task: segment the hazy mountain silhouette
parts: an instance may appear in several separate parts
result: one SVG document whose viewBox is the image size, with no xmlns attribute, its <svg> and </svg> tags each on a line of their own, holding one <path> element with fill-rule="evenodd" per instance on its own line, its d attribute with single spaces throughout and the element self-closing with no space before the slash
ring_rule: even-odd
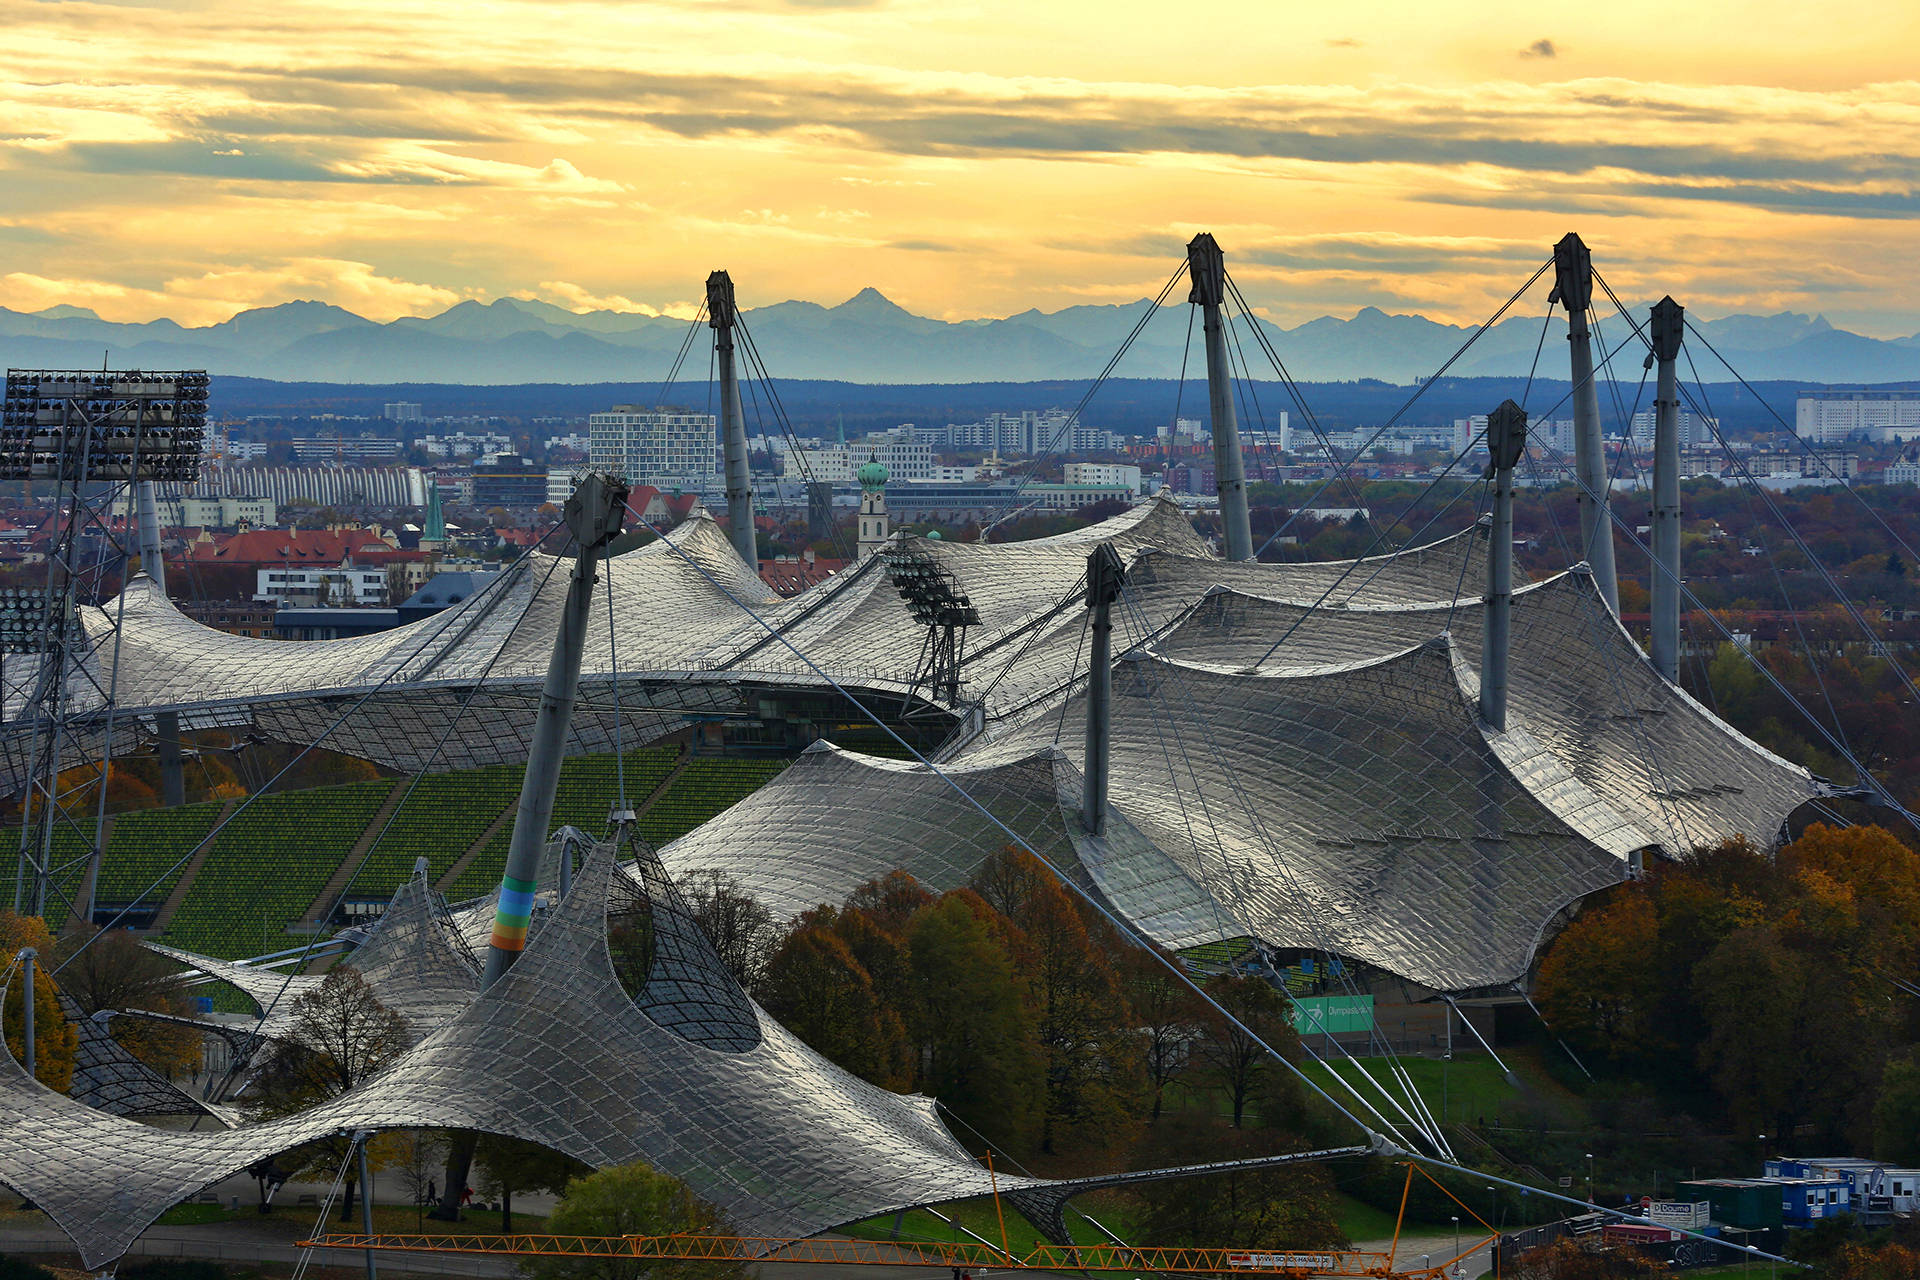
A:
<svg viewBox="0 0 1920 1280">
<path fill-rule="evenodd" d="M 687 320 L 601 310 L 579 313 L 542 301 L 462 302 L 436 315 L 377 323 L 330 304 L 304 300 L 243 312 L 222 323 L 189 329 L 167 318 L 137 325 L 105 321 L 89 308 L 57 305 L 29 315 L 0 308 L 0 357 L 11 367 L 92 368 L 105 356 L 117 367 L 203 367 L 214 373 L 287 381 L 469 384 L 640 382 L 663 378 L 686 337 Z M 871 287 L 832 307 L 794 299 L 743 312 L 756 349 L 772 376 L 895 384 L 995 382 L 1085 378 L 1097 375 L 1144 313 L 1149 300 L 958 322 L 916 316 Z M 1402 384 L 1433 374 L 1458 353 L 1448 372 L 1463 376 L 1524 376 L 1536 366 L 1541 377 L 1565 377 L 1565 320 L 1522 315 L 1506 319 L 1461 350 L 1475 330 L 1367 306 L 1347 319 L 1326 315 L 1288 329 L 1261 320 L 1260 331 L 1296 379 L 1319 382 L 1375 379 Z M 1842 383 L 1920 380 L 1920 336 L 1882 341 L 1835 329 L 1822 317 L 1786 312 L 1771 316 L 1737 315 L 1696 322 L 1704 340 L 1689 340 L 1700 375 L 1714 381 L 1727 376 L 1708 343 L 1746 376 Z M 1183 302 L 1156 314 L 1115 371 L 1120 376 L 1157 378 L 1204 377 L 1204 356 Z M 1644 351 L 1621 316 L 1610 316 L 1597 325 L 1602 351 L 1616 351 L 1616 377 L 1637 380 Z M 1240 358 L 1257 378 L 1274 376 L 1267 354 L 1249 331 L 1239 330 Z M 706 359 L 688 359 L 682 377 L 704 381 Z M 1644 319 L 1647 307 L 1635 303 L 1629 313 Z"/>
</svg>

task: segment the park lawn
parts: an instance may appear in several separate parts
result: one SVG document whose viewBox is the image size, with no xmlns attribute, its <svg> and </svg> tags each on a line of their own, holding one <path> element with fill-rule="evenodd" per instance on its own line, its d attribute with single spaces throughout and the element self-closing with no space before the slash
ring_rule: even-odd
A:
<svg viewBox="0 0 1920 1280">
<path fill-rule="evenodd" d="M 1453 1061 L 1405 1056 L 1397 1061 L 1432 1113 L 1442 1123 L 1491 1124 L 1504 1114 L 1511 1118 L 1523 1099 L 1558 1107 L 1571 1122 L 1585 1114 L 1579 1098 L 1551 1077 L 1529 1046 L 1500 1050 L 1520 1084 L 1518 1088 L 1507 1080 L 1499 1065 L 1485 1054 L 1465 1055 Z M 1344 1106 L 1353 1107 L 1352 1095 L 1334 1080 L 1329 1064 L 1311 1061 L 1301 1067 L 1307 1076 Z M 1351 1063 L 1337 1059 L 1339 1075 L 1392 1118 L 1398 1119 Z M 1375 1079 L 1391 1086 L 1392 1074 L 1387 1059 L 1357 1059 Z"/>
</svg>

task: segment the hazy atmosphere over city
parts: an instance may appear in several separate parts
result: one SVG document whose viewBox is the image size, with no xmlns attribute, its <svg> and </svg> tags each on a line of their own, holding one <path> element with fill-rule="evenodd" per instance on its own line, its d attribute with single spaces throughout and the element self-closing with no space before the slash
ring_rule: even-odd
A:
<svg viewBox="0 0 1920 1280">
<path fill-rule="evenodd" d="M 1340 5 L 1074 3 L 782 0 L 447 4 L 215 0 L 126 4 L 5 2 L 0 57 L 0 304 L 18 311 L 82 305 L 111 320 L 220 321 L 245 308 L 316 298 L 379 321 L 509 296 L 585 308 L 690 314 L 707 269 L 730 268 L 748 307 L 795 297 L 832 305 L 871 285 L 916 314 L 952 320 L 1134 300 L 1157 289 L 1195 229 L 1219 235 L 1252 302 L 1283 326 L 1371 305 L 1463 324 L 1485 317 L 1560 234 L 1576 224 L 1625 297 L 1682 296 L 1700 316 L 1801 311 L 1880 339 L 1920 331 L 1920 309 L 1895 266 L 1911 257 L 1920 163 L 1920 8 L 1901 2 L 1436 6 L 1368 0 Z"/>
</svg>

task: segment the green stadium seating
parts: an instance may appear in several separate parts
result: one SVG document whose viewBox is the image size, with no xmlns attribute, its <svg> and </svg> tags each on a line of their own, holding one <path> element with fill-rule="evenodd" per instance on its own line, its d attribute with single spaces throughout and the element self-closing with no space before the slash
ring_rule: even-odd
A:
<svg viewBox="0 0 1920 1280">
<path fill-rule="evenodd" d="M 356 898 L 388 897 L 411 873 L 417 857 L 429 858 L 430 878 L 436 879 L 447 871 L 502 813 L 516 805 L 524 766 L 502 765 L 423 776 L 415 783 L 368 854 L 347 891 Z"/>
<path fill-rule="evenodd" d="M 159 882 L 141 901 L 144 907 L 157 909 L 170 893 L 185 865 L 184 860 L 213 827 L 223 805 L 216 802 L 169 808 L 141 809 L 121 814 L 114 822 L 95 897 L 100 904 L 130 904 L 149 886 Z"/>
<path fill-rule="evenodd" d="M 294 943 L 284 928 L 301 917 L 354 846 L 394 787 L 392 780 L 377 780 L 340 786 L 261 796 L 235 815 L 217 839 L 165 934 L 168 943 L 206 955 L 234 959 L 282 949 Z"/>
<path fill-rule="evenodd" d="M 786 767 L 787 760 L 705 758 L 692 760 L 663 796 L 639 818 L 639 833 L 657 848 L 687 833 L 766 784 Z"/>
<path fill-rule="evenodd" d="M 73 826 L 61 820 L 54 828 L 51 866 L 55 868 L 52 888 L 46 897 L 46 914 L 49 927 L 58 930 L 67 918 L 67 903 L 77 898 L 84 884 L 86 867 L 83 860 L 91 844 L 83 833 L 92 833 L 95 815 L 89 811 L 72 814 Z M 0 857 L 7 858 L 9 866 L 17 867 L 22 833 L 19 828 L 0 829 Z M 75 903 L 83 911 L 85 903 Z M 36 830 L 36 840 L 42 834 Z"/>
<path fill-rule="evenodd" d="M 564 764 L 556 794 L 551 830 L 569 824 L 596 838 L 602 834 L 619 789 L 614 756 L 610 754 L 569 757 Z M 638 809 L 670 774 L 680 757 L 676 748 L 646 747 L 624 754 L 626 794 L 630 805 Z M 498 885 L 511 837 L 511 823 L 503 827 L 467 868 L 448 894 L 456 901 L 486 894 Z"/>
</svg>

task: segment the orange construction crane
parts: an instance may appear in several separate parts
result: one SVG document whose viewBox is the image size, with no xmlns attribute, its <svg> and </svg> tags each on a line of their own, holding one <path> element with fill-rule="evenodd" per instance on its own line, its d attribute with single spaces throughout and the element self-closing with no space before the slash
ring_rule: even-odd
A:
<svg viewBox="0 0 1920 1280">
<path fill-rule="evenodd" d="M 753 1262 L 772 1261 L 818 1264 L 906 1266 L 969 1270 L 984 1268 L 1061 1271 L 1156 1272 L 1172 1275 L 1294 1275 L 1298 1276 L 1441 1277 L 1456 1258 L 1420 1270 L 1394 1271 L 1391 1254 L 1344 1251 L 1274 1251 L 1092 1244 L 1065 1246 L 1042 1243 L 1022 1257 L 987 1244 L 902 1242 L 820 1237 L 801 1239 L 675 1235 L 666 1236 L 588 1237 L 540 1235 L 463 1236 L 447 1235 L 326 1235 L 299 1242 L 301 1247 L 399 1252 L 428 1252 L 520 1257 L 537 1256 L 644 1258 Z M 1465 1256 L 1485 1244 L 1484 1240 L 1461 1255 Z"/>
<path fill-rule="evenodd" d="M 298 1247 L 523 1257 L 549 1256 L 924 1267 L 971 1271 L 983 1268 L 1221 1276 L 1367 1277 L 1447 1280 L 1453 1266 L 1497 1239 L 1497 1232 L 1468 1245 L 1455 1256 L 1422 1268 L 1395 1269 L 1400 1224 L 1390 1253 L 1331 1250 L 1294 1251 L 1197 1247 L 1139 1247 L 1116 1243 L 1062 1245 L 1043 1243 L 1017 1257 L 1006 1243 L 1002 1218 L 1003 1244 L 881 1241 L 841 1237 L 780 1238 L 691 1235 L 598 1237 L 516 1234 L 492 1236 L 431 1234 L 354 1235 L 326 1234 L 300 1241 Z M 1410 1163 L 1401 1208 L 1402 1217 L 1416 1166 Z M 1487 1223 L 1447 1192 L 1483 1228 Z"/>
</svg>

